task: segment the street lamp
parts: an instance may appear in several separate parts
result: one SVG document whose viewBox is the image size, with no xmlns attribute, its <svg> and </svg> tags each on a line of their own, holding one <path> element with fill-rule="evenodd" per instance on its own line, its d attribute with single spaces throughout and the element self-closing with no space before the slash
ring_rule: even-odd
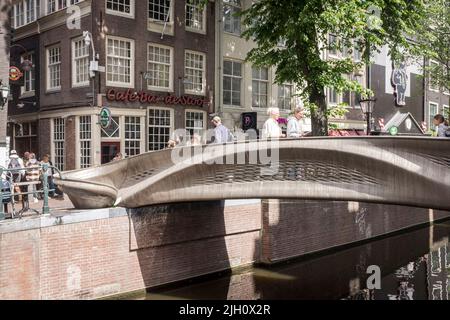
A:
<svg viewBox="0 0 450 320">
<path fill-rule="evenodd" d="M 8 101 L 10 90 L 9 86 L 5 85 L 4 86 L 1 79 L 0 82 L 0 110 L 3 110 L 4 108 L 4 107 Z"/>
<path fill-rule="evenodd" d="M 367 123 L 367 132 L 366 130 L 367 135 L 371 135 L 371 130 L 372 124 L 371 126 L 372 120 L 372 115 L 374 110 L 374 106 L 377 100 L 375 97 L 367 97 L 369 98 L 362 99 L 359 101 L 363 114 L 365 114 Z"/>
<path fill-rule="evenodd" d="M 94 71 L 99 71 L 97 58 L 94 43 L 92 33 L 89 31 L 83 31 L 83 39 L 86 46 L 87 47 L 91 47 L 92 51 L 92 59 L 90 62 L 89 70 L 90 78 L 93 79 L 92 84 L 92 107 L 95 107 L 96 103 L 95 90 L 95 79 L 94 79 L 96 75 Z"/>
</svg>

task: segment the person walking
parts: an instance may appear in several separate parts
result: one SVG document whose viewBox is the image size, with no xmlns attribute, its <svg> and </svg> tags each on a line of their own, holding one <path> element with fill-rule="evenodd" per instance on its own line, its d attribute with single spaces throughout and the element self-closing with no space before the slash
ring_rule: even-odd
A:
<svg viewBox="0 0 450 320">
<path fill-rule="evenodd" d="M 287 137 L 290 138 L 301 138 L 303 135 L 303 131 L 302 126 L 300 122 L 303 118 L 304 114 L 303 112 L 303 108 L 299 107 L 298 107 L 294 110 L 294 114 L 288 119 L 287 132 Z"/>
<path fill-rule="evenodd" d="M 447 137 L 446 134 L 446 133 L 449 129 L 449 127 L 446 122 L 444 116 L 440 114 L 437 114 L 434 118 L 433 123 L 436 128 L 434 135 L 436 137 Z"/>
<path fill-rule="evenodd" d="M 284 138 L 285 136 L 282 132 L 282 130 L 279 125 L 278 120 L 280 117 L 280 112 L 279 108 L 269 108 L 267 112 L 270 117 L 265 123 L 263 127 L 262 138 L 265 139 L 273 139 Z"/>
<path fill-rule="evenodd" d="M 6 168 L 10 170 L 10 176 L 12 179 L 11 183 L 15 184 L 17 183 L 21 183 L 23 178 L 25 174 L 24 168 L 24 164 L 23 160 L 19 157 L 17 151 L 15 150 L 11 150 L 9 160 L 7 161 Z M 21 193 L 21 189 L 20 186 L 14 186 L 14 192 L 17 193 Z M 20 194 L 18 197 L 18 201 L 22 201 L 22 197 Z"/>
<path fill-rule="evenodd" d="M 230 131 L 227 127 L 222 124 L 222 119 L 217 116 L 213 118 L 212 122 L 215 127 L 214 132 L 213 140 L 212 143 L 217 144 L 222 144 L 226 143 L 231 142 L 234 140 L 232 135 Z"/>
<path fill-rule="evenodd" d="M 40 181 L 40 167 L 39 163 L 36 158 L 36 156 L 33 152 L 29 154 L 29 159 L 27 163 L 26 168 L 28 169 L 26 173 L 26 178 L 27 182 L 30 182 L 35 183 Z M 36 203 L 40 200 L 38 200 L 37 189 L 37 184 L 32 184 L 28 185 L 28 191 L 31 195 L 31 192 L 33 197 L 33 202 Z"/>
</svg>

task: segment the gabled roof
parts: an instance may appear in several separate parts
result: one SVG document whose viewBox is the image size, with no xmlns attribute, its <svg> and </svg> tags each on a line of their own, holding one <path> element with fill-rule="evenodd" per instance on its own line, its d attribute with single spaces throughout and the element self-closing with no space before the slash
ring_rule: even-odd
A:
<svg viewBox="0 0 450 320">
<path fill-rule="evenodd" d="M 384 127 L 383 132 L 389 132 L 389 129 L 393 127 L 398 127 L 409 118 L 410 118 L 414 125 L 424 134 L 425 134 L 421 126 L 416 120 L 410 112 L 405 113 L 401 113 L 399 110 L 386 124 Z"/>
</svg>

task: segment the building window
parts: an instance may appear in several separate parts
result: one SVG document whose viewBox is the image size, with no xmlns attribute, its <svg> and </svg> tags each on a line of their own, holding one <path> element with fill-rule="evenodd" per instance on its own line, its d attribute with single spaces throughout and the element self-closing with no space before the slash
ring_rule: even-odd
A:
<svg viewBox="0 0 450 320">
<path fill-rule="evenodd" d="M 107 40 L 107 86 L 130 87 L 134 87 L 134 41 L 122 38 L 108 37 Z"/>
<path fill-rule="evenodd" d="M 53 155 L 53 165 L 61 171 L 65 171 L 65 120 L 60 118 L 53 120 L 53 148 L 54 146 Z"/>
<path fill-rule="evenodd" d="M 186 123 L 185 122 L 186 129 L 190 136 L 191 137 L 195 136 L 193 135 L 201 136 L 203 132 L 206 128 L 205 116 L 205 112 L 201 111 L 186 111 L 186 113 L 185 117 Z"/>
<path fill-rule="evenodd" d="M 225 60 L 224 62 L 223 95 L 223 101 L 224 105 L 235 106 L 241 106 L 241 95 L 242 73 L 242 63 L 233 61 L 229 61 Z"/>
<path fill-rule="evenodd" d="M 448 105 L 443 105 L 443 115 L 447 120 L 450 119 L 450 110 Z"/>
<path fill-rule="evenodd" d="M 110 126 L 107 128 L 102 128 L 101 134 L 102 138 L 120 138 L 120 118 L 118 117 L 112 117 Z"/>
<path fill-rule="evenodd" d="M 92 163 L 92 141 L 91 143 L 92 135 L 92 127 L 91 116 L 79 116 L 79 139 L 80 147 L 80 167 L 82 169 L 91 167 Z"/>
<path fill-rule="evenodd" d="M 47 48 L 47 90 L 57 90 L 61 89 L 61 64 L 60 47 Z"/>
<path fill-rule="evenodd" d="M 224 4 L 223 8 L 224 12 L 223 14 L 224 24 L 224 31 L 230 33 L 238 35 L 242 34 L 241 33 L 241 17 L 237 15 L 239 15 L 241 11 L 241 0 L 223 0 Z"/>
<path fill-rule="evenodd" d="M 25 70 L 24 73 L 24 86 L 22 86 L 21 91 L 22 94 L 30 93 L 34 93 L 35 89 L 35 69 L 34 65 L 35 57 L 34 53 L 30 53 L 22 56 L 21 58 L 22 64 L 24 61 L 28 61 L 31 63 L 30 70 Z"/>
<path fill-rule="evenodd" d="M 438 114 L 439 110 L 439 105 L 436 103 L 431 102 L 429 103 L 428 112 L 428 126 L 430 129 L 434 129 L 434 117 Z"/>
<path fill-rule="evenodd" d="M 279 85 L 278 88 L 278 105 L 280 109 L 289 110 L 293 109 L 292 108 L 292 94 L 293 86 L 289 84 L 285 84 L 283 85 Z"/>
<path fill-rule="evenodd" d="M 204 9 L 201 6 L 201 0 L 186 0 L 186 27 L 194 31 L 205 31 L 205 21 L 206 5 Z"/>
<path fill-rule="evenodd" d="M 152 44 L 149 44 L 148 49 L 148 73 L 147 84 L 149 89 L 161 90 L 169 91 L 173 90 L 173 49 L 169 47 Z"/>
<path fill-rule="evenodd" d="M 106 3 L 106 13 L 116 15 L 128 17 L 134 17 L 134 6 L 135 8 L 134 0 L 107 0 Z"/>
<path fill-rule="evenodd" d="M 329 34 L 328 39 L 328 45 L 329 49 L 328 50 L 329 55 L 335 57 L 340 57 L 342 54 L 343 49 L 339 49 L 340 45 L 339 44 L 339 40 L 337 36 L 332 34 Z"/>
<path fill-rule="evenodd" d="M 154 108 L 150 108 L 148 115 L 148 151 L 154 151 L 161 150 L 166 148 L 167 144 L 171 137 L 171 133 L 173 129 L 173 111 L 170 109 Z"/>
<path fill-rule="evenodd" d="M 206 56 L 202 53 L 195 52 L 191 51 L 185 51 L 185 75 L 186 79 L 185 86 L 185 92 L 192 94 L 205 94 L 205 90 L 206 76 L 205 72 L 206 68 Z"/>
<path fill-rule="evenodd" d="M 268 108 L 268 68 L 262 68 L 252 67 L 252 103 L 253 107 L 262 108 Z"/>
<path fill-rule="evenodd" d="M 149 0 L 149 9 L 148 7 L 149 15 L 149 19 L 153 21 L 166 22 L 171 22 L 171 0 Z"/>
<path fill-rule="evenodd" d="M 14 6 L 14 19 L 16 28 L 23 26 L 25 23 L 25 16 L 24 5 L 23 1 L 21 1 L 15 5 Z"/>
<path fill-rule="evenodd" d="M 132 117 L 127 116 L 125 119 L 125 152 L 128 157 L 139 155 L 141 152 L 141 117 Z"/>
<path fill-rule="evenodd" d="M 36 20 L 36 2 L 39 2 L 39 0 L 27 0 L 25 1 L 26 9 L 26 23 L 30 23 Z"/>
<path fill-rule="evenodd" d="M 439 68 L 439 63 L 438 63 L 434 61 L 430 61 L 429 66 L 430 64 L 430 68 L 429 83 L 429 88 L 432 92 L 433 91 L 439 92 L 439 83 L 435 76 L 433 71 Z"/>
<path fill-rule="evenodd" d="M 81 86 L 85 86 L 89 85 L 90 80 L 89 79 L 89 47 L 85 43 L 84 39 L 79 39 L 72 41 L 72 84 L 74 87 Z"/>
</svg>

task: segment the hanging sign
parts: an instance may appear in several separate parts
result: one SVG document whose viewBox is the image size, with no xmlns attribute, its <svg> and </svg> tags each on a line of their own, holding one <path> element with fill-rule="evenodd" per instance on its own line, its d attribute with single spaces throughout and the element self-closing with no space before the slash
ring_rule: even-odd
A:
<svg viewBox="0 0 450 320">
<path fill-rule="evenodd" d="M 100 117 L 100 124 L 103 129 L 108 129 L 106 128 L 110 127 L 112 118 L 112 114 L 109 108 L 105 107 L 103 107 L 100 112 L 99 119 Z"/>
<path fill-rule="evenodd" d="M 9 69 L 9 77 L 10 81 L 15 82 L 20 80 L 23 76 L 23 74 L 18 67 L 12 66 Z"/>
</svg>

